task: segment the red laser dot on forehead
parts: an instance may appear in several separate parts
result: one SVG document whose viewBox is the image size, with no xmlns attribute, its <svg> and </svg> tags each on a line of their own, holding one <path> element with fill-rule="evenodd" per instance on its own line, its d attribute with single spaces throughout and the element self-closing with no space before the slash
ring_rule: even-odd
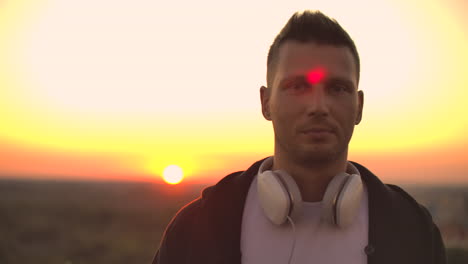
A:
<svg viewBox="0 0 468 264">
<path fill-rule="evenodd" d="M 318 68 L 311 71 L 307 74 L 307 81 L 311 84 L 316 84 L 323 80 L 325 76 L 325 72 L 324 69 L 320 68 Z"/>
</svg>

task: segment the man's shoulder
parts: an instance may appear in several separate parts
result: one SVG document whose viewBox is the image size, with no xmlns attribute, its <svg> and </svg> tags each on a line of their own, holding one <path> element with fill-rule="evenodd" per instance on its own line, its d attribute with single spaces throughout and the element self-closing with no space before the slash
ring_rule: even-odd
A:
<svg viewBox="0 0 468 264">
<path fill-rule="evenodd" d="M 196 216 L 203 207 L 212 200 L 217 201 L 222 193 L 217 189 L 223 188 L 229 188 L 229 186 L 235 178 L 240 176 L 244 171 L 237 171 L 223 177 L 217 184 L 209 186 L 205 188 L 201 191 L 201 195 L 181 208 L 175 215 L 169 224 L 167 230 L 168 232 L 176 226 L 186 225 L 188 221 Z"/>
<path fill-rule="evenodd" d="M 418 216 L 426 222 L 426 224 L 430 226 L 433 221 L 432 216 L 428 209 L 422 204 L 419 202 L 410 194 L 401 187 L 393 184 L 386 184 L 391 190 L 394 194 L 393 193 L 394 197 L 398 197 L 400 201 L 404 201 L 407 205 L 412 211 L 417 212 Z"/>
<path fill-rule="evenodd" d="M 387 183 L 386 185 L 393 194 L 394 195 L 399 198 L 404 200 L 410 204 L 411 204 L 414 206 L 419 206 L 419 204 L 413 196 L 412 196 L 406 191 L 401 187 L 397 185 L 393 184 L 389 184 Z"/>
<path fill-rule="evenodd" d="M 243 197 L 247 192 L 254 175 L 255 175 L 262 160 L 256 162 L 246 170 L 233 172 L 225 176 L 214 185 L 207 187 L 203 189 L 200 196 L 179 210 L 171 221 L 166 230 L 166 234 L 176 231 L 182 226 L 185 228 L 192 225 L 191 224 L 198 215 L 203 214 L 216 212 L 216 210 L 208 210 L 219 208 L 228 204 L 233 205 L 239 205 L 245 197 Z"/>
<path fill-rule="evenodd" d="M 369 222 L 370 235 L 369 242 L 380 248 L 386 249 L 399 248 L 401 254 L 394 254 L 390 251 L 382 250 L 380 255 L 382 258 L 395 257 L 394 263 L 399 263 L 403 260 L 398 258 L 398 256 L 412 256 L 407 258 L 408 262 L 417 263 L 446 263 L 444 244 L 438 228 L 435 224 L 429 211 L 404 189 L 394 184 L 385 184 L 371 172 L 363 166 L 354 162 L 354 164 L 358 169 L 365 184 L 368 190 Z M 420 261 L 425 258 L 425 262 Z"/>
<path fill-rule="evenodd" d="M 359 170 L 369 192 L 370 192 L 371 196 L 370 198 L 374 200 L 373 202 L 377 201 L 377 203 L 384 203 L 388 206 L 393 208 L 399 211 L 403 210 L 409 213 L 416 214 L 421 217 L 425 218 L 425 221 L 431 221 L 432 218 L 428 210 L 416 200 L 416 199 L 400 186 L 394 184 L 384 183 L 373 173 L 361 164 L 354 162 L 352 162 Z"/>
<path fill-rule="evenodd" d="M 205 244 L 216 239 L 209 239 L 217 234 L 212 233 L 216 225 L 229 224 L 229 222 L 236 222 L 235 218 L 239 213 L 241 206 L 243 206 L 244 193 L 246 193 L 253 177 L 253 171 L 250 167 L 248 171 L 237 171 L 225 176 L 216 184 L 203 189 L 200 196 L 180 209 L 172 219 L 168 225 L 163 235 L 160 247 L 152 263 L 189 263 L 186 257 L 190 255 L 190 248 L 201 246 L 197 244 Z M 222 221 L 217 221 L 222 218 Z"/>
</svg>

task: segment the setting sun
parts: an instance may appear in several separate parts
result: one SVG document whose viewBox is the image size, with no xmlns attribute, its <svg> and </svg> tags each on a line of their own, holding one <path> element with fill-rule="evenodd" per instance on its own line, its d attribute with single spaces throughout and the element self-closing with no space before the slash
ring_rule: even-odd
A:
<svg viewBox="0 0 468 264">
<path fill-rule="evenodd" d="M 183 169 L 176 165 L 170 165 L 166 167 L 163 172 L 163 178 L 166 183 L 171 184 L 177 184 L 181 182 L 183 178 Z"/>
</svg>

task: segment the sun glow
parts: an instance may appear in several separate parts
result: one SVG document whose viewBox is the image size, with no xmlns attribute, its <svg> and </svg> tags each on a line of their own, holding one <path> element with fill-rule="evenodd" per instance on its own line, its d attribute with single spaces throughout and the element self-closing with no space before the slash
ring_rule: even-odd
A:
<svg viewBox="0 0 468 264">
<path fill-rule="evenodd" d="M 183 169 L 176 165 L 170 165 L 166 167 L 163 172 L 163 178 L 166 183 L 171 184 L 176 184 L 180 183 L 183 179 Z"/>
<path fill-rule="evenodd" d="M 294 11 L 310 8 L 318 9 L 338 20 L 355 40 L 361 59 L 360 89 L 365 95 L 363 121 L 356 127 L 349 150 L 360 157 L 378 155 L 385 161 L 404 153 L 425 154 L 434 152 L 434 159 L 422 164 L 443 163 L 450 175 L 466 175 L 466 162 L 460 159 L 467 144 L 468 124 L 466 102 L 468 95 L 468 77 L 465 73 L 468 60 L 468 22 L 464 17 L 462 1 L 427 0 L 423 6 L 417 1 L 361 0 L 351 1 L 335 0 L 314 2 L 297 0 L 279 2 L 242 0 L 231 6 L 220 5 L 218 1 L 185 1 L 183 6 L 176 2 L 89 0 L 17 0 L 0 2 L 0 171 L 0 175 L 74 175 L 92 178 L 140 177 L 150 180 L 169 178 L 170 183 L 176 181 L 173 175 L 164 177 L 163 172 L 170 163 L 184 169 L 181 177 L 184 183 L 212 181 L 234 170 L 244 169 L 252 161 L 273 154 L 274 131 L 260 113 L 258 88 L 264 83 L 266 53 L 275 36 Z M 316 68 L 306 77 L 311 84 L 323 81 L 327 73 Z M 184 19 L 168 25 L 175 13 Z M 201 39 L 188 45 L 186 39 Z M 264 5 L 270 5 L 269 12 L 264 12 Z"/>
</svg>

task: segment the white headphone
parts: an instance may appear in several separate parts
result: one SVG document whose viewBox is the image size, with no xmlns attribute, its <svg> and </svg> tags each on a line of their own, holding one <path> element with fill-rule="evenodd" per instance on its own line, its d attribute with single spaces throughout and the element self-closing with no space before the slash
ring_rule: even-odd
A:
<svg viewBox="0 0 468 264">
<path fill-rule="evenodd" d="M 269 157 L 260 165 L 257 182 L 257 190 L 259 197 L 260 203 L 266 216 L 276 225 L 280 225 L 286 222 L 288 217 L 293 219 L 298 217 L 301 211 L 302 201 L 300 190 L 292 177 L 287 172 L 280 170 L 273 171 L 269 170 L 273 164 L 273 157 Z M 348 170 L 352 174 L 344 173 L 340 173 L 333 178 L 328 185 L 322 201 L 322 220 L 342 228 L 349 226 L 352 222 L 356 215 L 362 198 L 363 190 L 363 186 L 360 174 L 356 167 L 352 164 L 348 162 Z"/>
</svg>

